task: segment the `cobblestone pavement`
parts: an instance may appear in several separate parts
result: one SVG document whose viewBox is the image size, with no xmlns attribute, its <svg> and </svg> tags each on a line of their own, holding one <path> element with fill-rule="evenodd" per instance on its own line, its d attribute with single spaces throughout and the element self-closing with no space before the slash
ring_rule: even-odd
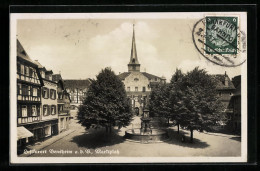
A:
<svg viewBox="0 0 260 171">
<path fill-rule="evenodd" d="M 85 130 L 85 128 L 80 125 L 76 119 L 72 119 L 70 129 L 71 133 L 61 137 L 56 141 L 49 145 L 40 149 L 38 149 L 44 153 L 36 153 L 29 156 L 32 157 L 71 157 L 75 156 L 84 157 L 105 157 L 109 156 L 132 157 L 167 157 L 202 156 L 210 156 L 214 157 L 225 156 L 241 156 L 241 146 L 240 137 L 232 135 L 208 133 L 201 133 L 194 130 L 194 143 L 187 142 L 183 143 L 181 141 L 181 135 L 185 135 L 188 141 L 189 133 L 188 131 L 181 130 L 179 135 L 176 127 L 172 127 L 168 128 L 170 139 L 165 142 L 160 143 L 142 144 L 129 141 L 123 138 L 125 130 L 140 127 L 140 117 L 135 117 L 131 124 L 126 128 L 121 128 L 121 131 L 114 127 L 113 133 L 110 134 L 105 132 L 105 129 L 99 129 L 97 130 L 93 129 Z"/>
</svg>

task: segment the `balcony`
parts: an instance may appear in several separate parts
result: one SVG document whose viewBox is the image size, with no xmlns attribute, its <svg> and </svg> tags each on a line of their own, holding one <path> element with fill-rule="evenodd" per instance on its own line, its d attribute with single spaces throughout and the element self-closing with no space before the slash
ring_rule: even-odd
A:
<svg viewBox="0 0 260 171">
<path fill-rule="evenodd" d="M 31 82 L 31 83 L 40 84 L 40 83 L 39 79 L 37 79 L 34 77 L 32 77 L 24 75 L 17 73 L 17 79 L 24 81 Z"/>
</svg>

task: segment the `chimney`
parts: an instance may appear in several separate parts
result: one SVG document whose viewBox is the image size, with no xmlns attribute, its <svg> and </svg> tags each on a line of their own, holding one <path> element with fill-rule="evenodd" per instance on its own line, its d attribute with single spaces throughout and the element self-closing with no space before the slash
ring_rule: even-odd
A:
<svg viewBox="0 0 260 171">
<path fill-rule="evenodd" d="M 225 83 L 224 83 L 227 88 L 228 85 L 228 80 L 229 82 L 228 77 L 225 70 Z"/>
</svg>

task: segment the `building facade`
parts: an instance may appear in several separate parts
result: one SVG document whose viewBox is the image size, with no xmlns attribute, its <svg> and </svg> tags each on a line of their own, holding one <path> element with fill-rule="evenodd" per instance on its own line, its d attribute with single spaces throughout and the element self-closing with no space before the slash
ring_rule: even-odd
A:
<svg viewBox="0 0 260 171">
<path fill-rule="evenodd" d="M 218 80 L 217 85 L 218 96 L 219 96 L 221 101 L 226 109 L 226 112 L 233 112 L 228 110 L 232 109 L 230 107 L 230 103 L 231 97 L 232 97 L 235 90 L 235 88 L 232 82 L 226 72 L 225 73 L 225 74 L 212 75 Z"/>
<path fill-rule="evenodd" d="M 43 137 L 41 131 L 45 125 L 42 121 L 41 110 L 41 100 L 42 102 L 41 93 L 41 88 L 44 84 L 37 65 L 32 61 L 22 46 L 18 39 L 17 42 L 17 135 L 17 143 L 18 147 L 25 145 L 27 143 L 33 142 L 38 140 Z"/>
<path fill-rule="evenodd" d="M 230 105 L 233 110 L 233 112 L 230 116 L 230 121 L 228 127 L 229 125 L 230 130 L 234 133 L 241 134 L 241 75 L 240 75 L 233 78 L 232 81 L 235 87 L 236 88 L 230 101 L 231 105 Z"/>
<path fill-rule="evenodd" d="M 212 75 L 217 81 L 217 89 L 218 95 L 220 100 L 223 105 L 225 114 L 226 114 L 226 121 L 221 121 L 221 127 L 216 128 L 218 129 L 222 129 L 229 130 L 229 123 L 233 114 L 233 105 L 231 101 L 232 98 L 236 89 L 233 83 L 229 77 L 226 72 L 223 74 Z"/>
<path fill-rule="evenodd" d="M 148 98 L 149 100 L 149 96 L 154 84 L 166 83 L 166 79 L 163 77 L 159 77 L 145 72 L 141 72 L 140 69 L 141 66 L 138 60 L 136 47 L 135 38 L 135 31 L 133 27 L 132 47 L 131 50 L 130 61 L 128 65 L 128 72 L 124 72 L 119 74 L 118 76 L 122 81 L 124 83 L 126 92 L 127 92 L 127 96 L 130 100 L 133 111 L 138 115 L 142 114 L 145 106 L 147 103 Z"/>
<path fill-rule="evenodd" d="M 70 104 L 71 108 L 73 108 L 77 107 L 83 103 L 85 98 L 86 98 L 87 92 L 91 83 L 91 80 L 87 79 L 83 80 L 65 80 L 63 81 L 64 85 L 64 87 L 69 94 L 71 102 Z"/>
<path fill-rule="evenodd" d="M 64 89 L 64 84 L 62 78 L 60 74 L 56 74 L 54 75 L 53 76 L 53 81 L 57 82 L 57 93 L 58 95 L 57 100 L 57 104 L 58 116 L 59 120 L 58 121 L 59 133 L 68 129 L 69 129 L 70 117 L 70 99 L 69 92 L 68 94 L 65 88 Z"/>
<path fill-rule="evenodd" d="M 35 61 L 35 62 L 38 66 L 41 76 L 43 80 L 44 85 L 42 88 L 42 106 L 41 104 L 42 112 L 42 121 L 46 122 L 43 130 L 43 136 L 45 137 L 49 137 L 53 135 L 55 135 L 59 133 L 58 120 L 57 101 L 57 83 L 53 81 L 52 80 L 52 76 L 53 72 L 50 70 L 46 70 L 46 68 L 41 65 L 38 61 Z"/>
</svg>

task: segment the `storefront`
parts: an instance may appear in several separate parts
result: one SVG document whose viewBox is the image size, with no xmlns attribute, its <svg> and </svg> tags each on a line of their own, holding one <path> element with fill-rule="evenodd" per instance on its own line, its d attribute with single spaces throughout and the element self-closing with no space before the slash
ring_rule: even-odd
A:
<svg viewBox="0 0 260 171">
<path fill-rule="evenodd" d="M 58 119 L 54 119 L 56 120 L 44 121 L 32 124 L 22 125 L 34 135 L 30 137 L 29 137 L 27 142 L 25 143 L 33 143 L 39 141 L 41 141 L 48 137 L 52 137 L 50 136 L 58 134 Z"/>
</svg>

